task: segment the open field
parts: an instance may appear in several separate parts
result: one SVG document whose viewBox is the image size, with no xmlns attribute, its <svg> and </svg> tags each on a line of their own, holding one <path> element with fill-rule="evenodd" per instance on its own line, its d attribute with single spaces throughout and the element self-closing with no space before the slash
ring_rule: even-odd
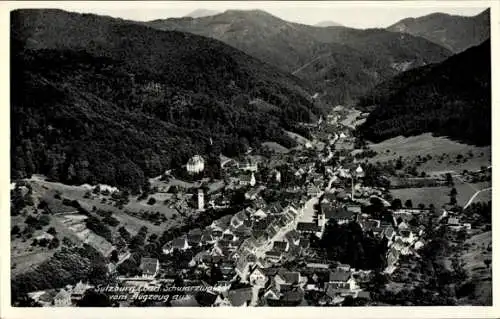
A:
<svg viewBox="0 0 500 319">
<path fill-rule="evenodd" d="M 121 209 L 114 206 L 114 202 L 107 197 L 102 195 L 92 196 L 94 198 L 84 198 L 85 194 L 89 189 L 84 186 L 72 186 L 59 183 L 48 182 L 38 178 L 29 181 L 33 186 L 34 196 L 38 196 L 43 198 L 48 201 L 54 201 L 54 195 L 59 192 L 63 198 L 67 198 L 71 200 L 78 200 L 82 207 L 90 211 L 94 208 L 112 212 L 114 217 L 121 222 L 118 227 L 123 226 L 134 235 L 142 226 L 148 227 L 149 232 L 155 232 L 160 234 L 168 228 L 177 224 L 182 221 L 181 217 L 175 220 L 169 220 L 161 225 L 154 225 L 152 222 L 129 215 L 124 211 L 136 212 L 145 211 L 158 212 L 168 218 L 175 214 L 179 215 L 176 210 L 165 205 L 163 202 L 170 194 L 159 194 L 151 195 L 156 198 L 157 202 L 153 205 L 148 205 L 147 200 L 139 201 L 134 197 L 130 198 L 130 202 Z M 59 231 L 65 229 L 54 222 L 54 227 Z M 175 183 L 182 184 L 182 181 L 174 181 Z"/>
<path fill-rule="evenodd" d="M 293 139 L 299 144 L 304 145 L 308 143 L 310 143 L 310 141 L 304 137 L 296 133 L 288 131 L 285 131 L 286 134 Z"/>
<path fill-rule="evenodd" d="M 15 266 L 11 268 L 11 276 L 13 277 L 17 275 L 25 272 L 48 259 L 53 255 L 56 249 L 50 250 L 50 252 L 46 249 L 43 251 L 27 252 L 26 254 L 17 256 L 11 256 L 11 266 Z"/>
<path fill-rule="evenodd" d="M 267 148 L 275 152 L 276 153 L 284 154 L 289 152 L 289 149 L 285 147 L 278 143 L 274 142 L 264 142 L 263 141 L 262 146 Z"/>
<path fill-rule="evenodd" d="M 476 170 L 483 166 L 491 166 L 491 147 L 478 147 L 459 143 L 448 139 L 444 137 L 433 137 L 430 132 L 416 136 L 408 137 L 399 136 L 382 142 L 377 144 L 372 144 L 368 146 L 379 154 L 368 161 L 373 162 L 379 161 L 381 162 L 396 159 L 400 156 L 404 158 L 413 158 L 419 155 L 424 156 L 431 155 L 432 159 L 423 164 L 419 167 L 419 171 L 425 171 L 429 173 L 436 171 L 451 171 L 461 172 L 465 169 L 470 170 Z M 460 154 L 464 156 L 470 151 L 473 155 L 473 158 L 468 158 L 465 163 L 455 163 L 456 156 Z M 444 153 L 448 154 L 450 157 L 445 159 L 439 164 L 439 157 Z"/>
<path fill-rule="evenodd" d="M 407 188 L 399 189 L 392 189 L 391 193 L 394 198 L 400 198 L 404 203 L 407 199 L 411 199 L 414 206 L 416 206 L 421 203 L 427 207 L 431 203 L 436 207 L 441 207 L 449 202 L 450 199 L 449 194 L 452 188 L 444 186 L 438 187 Z M 485 182 L 474 184 L 456 182 L 454 187 L 457 189 L 457 201 L 458 205 L 462 206 L 466 204 L 476 191 L 484 188 L 491 187 L 491 182 Z"/>
</svg>

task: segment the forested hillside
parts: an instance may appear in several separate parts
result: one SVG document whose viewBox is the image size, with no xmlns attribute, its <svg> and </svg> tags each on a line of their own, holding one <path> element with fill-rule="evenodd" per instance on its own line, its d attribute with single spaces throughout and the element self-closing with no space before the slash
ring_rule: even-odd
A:
<svg viewBox="0 0 500 319">
<path fill-rule="evenodd" d="M 382 29 L 360 30 L 341 26 L 325 27 L 318 27 L 289 22 L 281 19 L 261 10 L 228 10 L 223 13 L 207 17 L 193 18 L 175 18 L 150 21 L 146 25 L 162 30 L 179 30 L 209 37 L 220 40 L 251 55 L 280 68 L 314 84 L 315 88 L 332 103 L 347 103 L 353 101 L 375 85 L 407 69 L 442 61 L 451 55 L 450 51 L 423 38 L 392 32 Z"/>
<path fill-rule="evenodd" d="M 486 40 L 490 37 L 490 9 L 488 9 L 474 16 L 464 16 L 452 15 L 441 13 L 435 13 L 417 18 L 406 18 L 387 28 L 387 30 L 391 31 L 407 33 L 416 36 L 422 37 L 440 45 L 456 53 L 461 52 L 470 47 L 478 45 Z"/>
<path fill-rule="evenodd" d="M 366 121 L 359 129 L 359 134 L 372 141 L 376 142 L 400 135 L 407 136 L 416 135 L 426 132 L 430 132 L 468 143 L 479 145 L 491 145 L 491 64 L 490 41 L 488 40 L 480 45 L 469 49 L 448 59 L 441 63 L 408 71 L 397 77 L 376 87 L 367 95 L 361 99 L 358 107 L 372 111 Z"/>
<path fill-rule="evenodd" d="M 293 129 L 294 122 L 314 119 L 318 109 L 310 100 L 310 92 L 306 85 L 296 78 L 280 71 L 218 41 L 180 32 L 164 32 L 112 18 L 64 12 L 60 10 L 22 10 L 12 12 L 11 75 L 11 173 L 13 179 L 26 177 L 33 173 L 41 173 L 65 183 L 93 183 L 100 182 L 138 190 L 148 176 L 158 175 L 165 169 L 184 165 L 189 157 L 197 153 L 207 154 L 210 137 L 214 143 L 211 148 L 213 155 L 221 151 L 230 156 L 244 151 L 247 146 L 270 140 L 290 146 L 294 143 L 283 133 L 283 129 Z M 273 106 L 262 110 L 248 102 L 258 97 Z"/>
</svg>

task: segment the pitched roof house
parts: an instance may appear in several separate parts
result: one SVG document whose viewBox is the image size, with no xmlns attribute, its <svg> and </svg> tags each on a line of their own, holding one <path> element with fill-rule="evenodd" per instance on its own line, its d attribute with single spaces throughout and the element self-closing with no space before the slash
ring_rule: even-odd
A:
<svg viewBox="0 0 500 319">
<path fill-rule="evenodd" d="M 298 246 L 300 243 L 300 235 L 298 231 L 297 230 L 293 230 L 286 233 L 285 238 L 291 246 L 292 245 Z"/>
<path fill-rule="evenodd" d="M 289 243 L 286 241 L 274 241 L 272 250 L 282 253 L 288 251 L 289 247 Z"/>
<path fill-rule="evenodd" d="M 244 307 L 248 306 L 251 300 L 252 300 L 253 292 L 251 287 L 247 287 L 228 291 L 228 298 L 232 306 L 237 307 Z"/>
<path fill-rule="evenodd" d="M 319 226 L 316 223 L 312 222 L 299 222 L 297 225 L 297 231 L 301 233 L 315 233 L 320 231 L 321 230 Z"/>
<path fill-rule="evenodd" d="M 250 174 L 241 174 L 238 178 L 240 185 L 247 186 L 251 186 L 253 187 L 256 183 L 256 179 L 254 174 L 253 172 Z"/>
<path fill-rule="evenodd" d="M 71 296 L 70 292 L 66 291 L 65 289 L 61 289 L 54 298 L 53 300 L 54 304 L 54 306 L 59 307 L 67 307 L 71 305 Z"/>
<path fill-rule="evenodd" d="M 356 281 L 350 272 L 336 270 L 331 272 L 330 271 L 329 282 L 325 284 L 327 292 L 330 290 L 330 294 L 335 294 L 339 293 L 341 294 L 347 292 L 351 292 L 357 289 Z"/>
<path fill-rule="evenodd" d="M 71 294 L 71 298 L 74 300 L 80 300 L 88 289 L 92 288 L 92 286 L 87 284 L 86 282 L 85 284 L 81 281 L 79 281 L 75 286 L 72 291 Z"/>
<path fill-rule="evenodd" d="M 231 219 L 230 223 L 233 228 L 236 228 L 242 225 L 243 225 L 244 221 L 248 219 L 248 217 L 245 211 L 243 210 L 234 215 Z"/>
<path fill-rule="evenodd" d="M 191 247 L 189 244 L 186 235 L 181 237 L 176 238 L 170 242 L 165 244 L 162 249 L 164 254 L 171 254 L 175 249 L 180 250 L 185 250 L 190 248 Z"/>
<path fill-rule="evenodd" d="M 267 275 L 263 272 L 261 268 L 257 266 L 252 270 L 251 271 L 249 276 L 249 280 L 252 285 L 264 286 L 268 280 L 268 279 Z"/>
<path fill-rule="evenodd" d="M 159 260 L 155 258 L 142 258 L 141 261 L 140 268 L 142 271 L 142 277 L 145 278 L 154 278 L 157 274 L 160 268 Z"/>
</svg>

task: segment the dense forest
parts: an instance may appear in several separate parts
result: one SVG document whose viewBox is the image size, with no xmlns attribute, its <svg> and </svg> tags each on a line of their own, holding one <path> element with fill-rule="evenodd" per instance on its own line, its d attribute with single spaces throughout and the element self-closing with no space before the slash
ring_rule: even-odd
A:
<svg viewBox="0 0 500 319">
<path fill-rule="evenodd" d="M 11 175 L 14 179 L 27 177 L 34 173 L 46 174 L 52 179 L 67 183 L 103 183 L 125 187 L 137 192 L 147 177 L 161 174 L 164 169 L 181 167 L 193 154 L 205 154 L 209 151 L 234 156 L 269 139 L 286 146 L 293 146 L 295 142 L 285 135 L 282 129 L 293 130 L 294 123 L 315 119 L 322 110 L 319 104 L 310 100 L 309 90 L 301 81 L 220 42 L 211 39 L 179 32 L 165 32 L 111 18 L 69 13 L 58 10 L 21 10 L 12 13 L 11 74 L 11 160 L 12 164 Z M 252 102 L 257 99 L 265 101 L 264 106 Z"/>
<path fill-rule="evenodd" d="M 359 129 L 358 133 L 369 140 L 377 142 L 400 135 L 409 136 L 429 132 L 442 136 L 446 136 L 459 141 L 479 145 L 491 145 L 491 67 L 490 40 L 454 56 L 439 64 L 431 65 L 408 71 L 399 76 L 378 86 L 367 95 L 360 99 L 359 108 L 372 111 L 365 122 Z"/>
<path fill-rule="evenodd" d="M 68 284 L 74 284 L 80 280 L 88 282 L 95 285 L 105 283 L 107 276 L 106 261 L 98 252 L 88 245 L 84 244 L 83 247 L 72 246 L 63 248 L 55 253 L 54 256 L 29 271 L 14 277 L 11 282 L 11 297 L 13 301 L 18 301 L 21 297 L 29 292 L 51 289 L 57 289 Z"/>
</svg>

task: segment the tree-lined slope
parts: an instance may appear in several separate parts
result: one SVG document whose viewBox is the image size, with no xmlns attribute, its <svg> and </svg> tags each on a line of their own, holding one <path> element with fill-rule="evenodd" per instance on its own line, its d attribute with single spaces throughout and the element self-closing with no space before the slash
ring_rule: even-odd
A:
<svg viewBox="0 0 500 319">
<path fill-rule="evenodd" d="M 478 145 L 491 145 L 491 64 L 490 41 L 488 40 L 478 46 L 473 47 L 448 59 L 440 64 L 432 65 L 408 71 L 393 79 L 378 86 L 360 101 L 359 107 L 368 109 L 372 111 L 366 121 L 360 128 L 360 133 L 368 139 L 376 142 L 401 135 L 408 136 L 429 132 L 450 137 L 457 140 Z"/>
<path fill-rule="evenodd" d="M 285 145 L 292 143 L 283 132 L 283 128 L 289 129 L 297 121 L 307 121 L 315 117 L 316 107 L 309 101 L 310 94 L 301 81 L 216 40 L 180 32 L 164 32 L 113 18 L 65 12 L 60 10 L 18 10 L 11 13 L 12 44 L 11 49 L 11 137 L 12 178 L 28 177 L 32 173 L 43 173 L 63 182 L 72 183 L 99 182 L 138 189 L 145 177 L 160 174 L 164 169 L 183 165 L 189 157 L 197 153 L 206 154 L 211 137 L 214 143 L 211 149 L 231 154 L 242 152 L 247 145 L 273 140 Z M 257 97 L 272 106 L 263 110 L 249 102 Z"/>
</svg>

